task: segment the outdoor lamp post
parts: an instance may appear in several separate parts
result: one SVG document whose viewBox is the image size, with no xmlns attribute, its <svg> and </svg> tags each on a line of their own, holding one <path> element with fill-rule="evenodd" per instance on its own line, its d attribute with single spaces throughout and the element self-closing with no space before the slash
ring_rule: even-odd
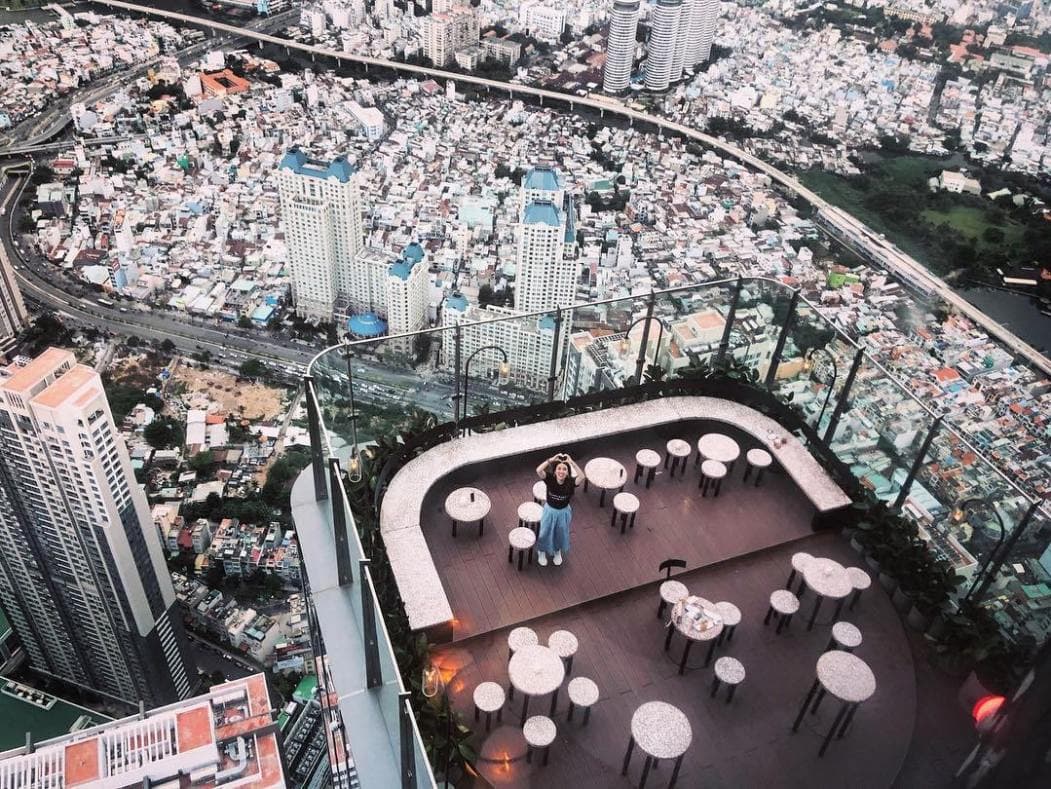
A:
<svg viewBox="0 0 1051 789">
<path fill-rule="evenodd" d="M 827 356 L 832 367 L 832 377 L 827 383 L 828 388 L 822 408 L 815 426 L 815 430 L 819 430 L 833 390 L 835 382 L 838 378 L 838 367 L 834 355 L 826 348 L 813 348 L 808 351 L 804 357 L 803 364 L 803 371 L 809 375 L 815 368 L 814 357 L 816 353 L 822 352 Z"/>
<path fill-rule="evenodd" d="M 951 523 L 958 524 L 963 522 L 967 511 L 973 504 L 980 503 L 987 504 L 996 517 L 999 528 L 999 534 L 995 547 L 989 554 L 976 575 L 970 588 L 960 602 L 961 608 L 972 600 L 977 589 L 988 585 L 989 580 L 984 580 L 988 570 L 994 559 L 999 553 L 1006 536 L 1006 527 L 1003 519 L 996 507 L 985 499 L 980 497 L 975 497 L 957 502 L 950 514 Z"/>
<path fill-rule="evenodd" d="M 347 471 L 350 483 L 357 483 L 361 481 L 363 475 L 362 460 L 358 451 L 358 439 L 356 429 L 356 423 L 357 417 L 354 398 L 353 369 L 351 347 L 348 342 L 345 346 L 344 355 L 347 368 L 350 408 L 350 418 L 352 438 L 352 448 Z"/>
<path fill-rule="evenodd" d="M 473 352 L 467 359 L 464 370 L 463 403 L 463 418 L 466 419 L 468 415 L 468 395 L 469 373 L 471 364 L 475 357 L 480 353 L 487 350 L 492 350 L 499 351 L 502 357 L 502 361 L 499 367 L 499 373 L 498 384 L 505 384 L 509 381 L 510 375 L 510 370 L 508 354 L 500 346 L 494 345 L 488 345 L 480 348 Z"/>
</svg>

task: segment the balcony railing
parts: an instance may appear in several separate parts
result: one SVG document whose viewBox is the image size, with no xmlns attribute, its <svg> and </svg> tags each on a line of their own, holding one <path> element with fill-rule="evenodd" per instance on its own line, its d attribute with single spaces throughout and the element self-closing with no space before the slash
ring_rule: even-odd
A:
<svg viewBox="0 0 1051 789">
<path fill-rule="evenodd" d="M 737 278 L 541 312 L 480 320 L 457 299 L 447 300 L 441 327 L 407 334 L 344 343 L 319 353 L 311 363 L 306 391 L 319 419 L 314 425 L 315 488 L 324 492 L 323 462 L 359 463 L 358 446 L 393 433 L 413 409 L 432 415 L 449 435 L 534 409 L 556 411 L 555 405 L 598 392 L 635 387 L 651 379 L 699 374 L 707 364 L 732 362 L 734 374 L 747 378 L 799 414 L 806 437 L 850 471 L 861 486 L 916 520 L 935 551 L 972 580 L 982 604 L 993 608 L 1005 633 L 1046 639 L 1032 608 L 1043 603 L 1029 588 L 1051 578 L 1050 550 L 1051 518 L 1035 496 L 1018 486 L 959 428 L 913 393 L 933 386 L 933 370 L 895 373 L 876 358 L 880 351 L 850 337 L 796 291 L 773 279 Z M 365 560 L 352 523 L 348 529 L 351 565 Z M 956 504 L 977 499 L 960 523 L 949 517 Z M 338 474 L 332 473 L 330 487 L 337 489 Z"/>
</svg>

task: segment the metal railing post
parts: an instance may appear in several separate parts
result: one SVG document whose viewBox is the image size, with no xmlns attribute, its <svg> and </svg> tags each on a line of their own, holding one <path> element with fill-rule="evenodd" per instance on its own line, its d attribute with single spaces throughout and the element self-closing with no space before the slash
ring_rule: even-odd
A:
<svg viewBox="0 0 1051 789">
<path fill-rule="evenodd" d="M 462 361 L 461 353 L 462 349 L 462 328 L 458 322 L 454 329 L 454 389 L 453 400 L 454 424 L 457 438 L 459 435 L 460 413 L 460 381 Z"/>
<path fill-rule="evenodd" d="M 365 660 L 367 687 L 371 689 L 383 685 L 383 678 L 379 655 L 376 617 L 371 586 L 370 560 L 362 559 L 358 561 L 359 569 L 361 595 L 363 630 L 363 644 L 365 655 Z"/>
<path fill-rule="evenodd" d="M 314 380 L 310 375 L 304 378 L 305 395 L 307 399 L 308 427 L 313 480 L 316 501 L 323 501 L 328 499 L 329 495 L 326 483 L 324 466 L 325 462 L 322 449 L 320 416 L 314 386 Z"/>
<path fill-rule="evenodd" d="M 555 312 L 555 325 L 549 369 L 547 398 L 549 403 L 554 400 L 554 394 L 555 382 L 557 378 L 556 372 L 558 368 L 558 360 L 561 350 L 562 307 L 556 307 Z"/>
<path fill-rule="evenodd" d="M 765 381 L 765 386 L 768 390 L 772 388 L 775 380 L 791 325 L 796 317 L 797 307 L 801 292 L 797 289 L 793 291 L 787 314 L 781 327 L 769 365 Z"/>
<path fill-rule="evenodd" d="M 856 353 L 833 412 L 830 418 L 823 440 L 824 445 L 828 446 L 835 433 L 839 421 L 848 403 L 851 389 L 861 364 L 864 358 L 864 348 L 859 348 Z"/>
<path fill-rule="evenodd" d="M 1032 502 L 1021 520 L 1012 532 L 997 556 L 993 557 L 989 567 L 979 587 L 968 595 L 968 599 L 972 600 L 979 604 L 989 587 L 1025 530 L 1032 517 L 1040 505 L 1040 500 Z"/>
<path fill-rule="evenodd" d="M 402 691 L 399 695 L 399 713 L 400 747 L 402 782 L 401 780 L 402 789 L 417 789 L 414 738 L 413 727 L 409 709 L 409 702 L 410 694 Z"/>
<path fill-rule="evenodd" d="M 638 357 L 636 363 L 636 370 L 635 377 L 637 386 L 642 384 L 644 372 L 647 346 L 648 344 L 650 323 L 653 317 L 656 298 L 655 292 L 651 289 L 648 300 L 643 332 L 642 340 Z M 628 339 L 630 345 L 630 336 Z"/>
<path fill-rule="evenodd" d="M 331 499 L 337 566 L 338 581 L 340 586 L 345 586 L 353 583 L 353 576 L 350 564 L 347 513 L 344 507 L 343 495 L 339 495 L 341 471 L 338 459 L 332 458 L 329 462 L 330 482 L 332 493 Z"/>
<path fill-rule="evenodd" d="M 893 505 L 893 509 L 900 509 L 908 496 L 912 485 L 920 469 L 932 442 L 939 430 L 943 420 L 942 416 L 936 417 L 928 431 L 906 478 Z"/>
<path fill-rule="evenodd" d="M 743 279 L 739 276 L 735 283 L 733 296 L 727 316 L 723 334 L 717 352 L 715 362 L 718 365 L 722 363 L 729 345 L 731 333 L 743 286 Z"/>
</svg>

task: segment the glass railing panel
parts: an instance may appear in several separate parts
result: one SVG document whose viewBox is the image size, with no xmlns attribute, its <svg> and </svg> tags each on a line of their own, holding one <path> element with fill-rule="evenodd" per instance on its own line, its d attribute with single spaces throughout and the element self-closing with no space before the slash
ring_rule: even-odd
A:
<svg viewBox="0 0 1051 789">
<path fill-rule="evenodd" d="M 780 332 L 791 310 L 792 290 L 780 283 L 766 280 L 746 280 L 742 289 L 728 343 L 727 357 L 756 372 L 760 383 L 764 383 Z"/>
<path fill-rule="evenodd" d="M 904 484 L 926 437 L 934 422 L 934 417 L 900 385 L 879 367 L 866 360 L 859 369 L 849 395 L 849 401 L 828 444 L 839 459 L 849 467 L 862 486 L 882 501 L 893 504 Z"/>
<path fill-rule="evenodd" d="M 370 571 L 366 568 L 361 581 L 368 589 L 376 620 L 380 672 L 384 684 L 375 690 L 379 696 L 381 711 L 390 741 L 397 752 L 398 745 L 401 741 L 400 730 L 400 720 L 401 694 L 404 689 L 400 672 L 389 637 L 387 633 Z"/>
<path fill-rule="evenodd" d="M 566 348 L 564 375 L 566 397 L 572 397 L 597 392 L 618 389 L 635 384 L 637 377 L 637 363 L 644 327 L 648 295 L 630 296 L 592 305 L 578 305 L 573 308 Z"/>
<path fill-rule="evenodd" d="M 416 767 L 416 787 L 433 787 L 437 785 L 434 771 L 429 761 L 415 715 L 412 716 L 413 732 L 414 759 Z M 408 706 L 410 713 L 412 713 L 411 702 L 407 698 L 404 703 Z"/>
<path fill-rule="evenodd" d="M 1018 641 L 1023 642 L 1033 639 L 1038 644 L 1044 643 L 1051 634 L 1051 507 L 1045 501 L 1042 508 L 1036 509 L 1015 543 L 1005 555 L 1002 567 L 979 602 L 990 610 L 1002 629 Z"/>
<path fill-rule="evenodd" d="M 701 369 L 713 363 L 725 330 L 728 314 L 736 289 L 736 283 L 721 282 L 702 285 L 692 288 L 657 294 L 655 298 L 654 315 L 660 322 L 660 327 L 651 327 L 647 352 L 647 361 L 652 361 L 655 351 L 654 343 L 660 344 L 658 363 L 666 378 L 674 378 L 681 374 L 689 374 L 690 369 Z"/>
</svg>

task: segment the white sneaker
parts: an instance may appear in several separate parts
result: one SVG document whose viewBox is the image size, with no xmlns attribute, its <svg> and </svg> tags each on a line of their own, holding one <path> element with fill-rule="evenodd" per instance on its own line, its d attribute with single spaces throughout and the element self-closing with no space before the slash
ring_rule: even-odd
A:
<svg viewBox="0 0 1051 789">
<path fill-rule="evenodd" d="M 538 552 L 538 556 L 537 561 L 540 566 L 546 566 L 548 563 L 547 556 L 543 551 Z M 555 563 L 560 563 L 561 559 L 559 558 Z"/>
<path fill-rule="evenodd" d="M 557 566 L 562 564 L 563 560 L 562 555 L 560 551 L 556 551 L 553 557 L 553 563 Z"/>
</svg>

